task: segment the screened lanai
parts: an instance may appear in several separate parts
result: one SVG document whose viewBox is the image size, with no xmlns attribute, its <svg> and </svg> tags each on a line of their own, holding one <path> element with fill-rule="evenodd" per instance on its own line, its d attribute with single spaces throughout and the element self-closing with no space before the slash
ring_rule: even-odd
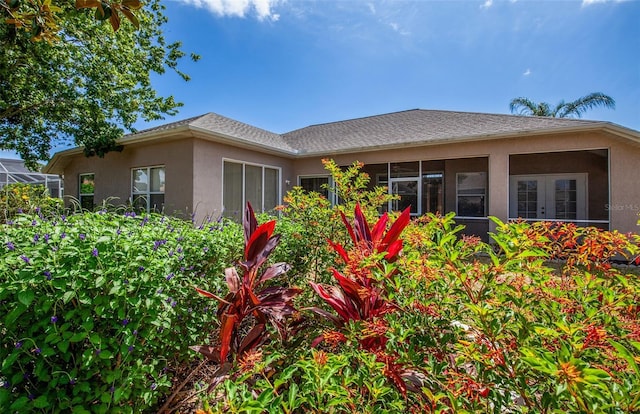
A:
<svg viewBox="0 0 640 414">
<path fill-rule="evenodd" d="M 24 183 L 34 185 L 43 185 L 48 188 L 51 196 L 54 197 L 62 198 L 63 194 L 63 180 L 57 175 L 47 174 L 31 171 L 25 166 L 23 160 L 13 159 L 0 159 L 0 189 L 9 184 L 18 183 Z"/>
</svg>

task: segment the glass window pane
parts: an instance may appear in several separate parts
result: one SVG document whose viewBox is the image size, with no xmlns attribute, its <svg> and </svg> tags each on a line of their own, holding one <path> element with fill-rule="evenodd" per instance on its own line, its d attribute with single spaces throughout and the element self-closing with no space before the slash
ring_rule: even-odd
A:
<svg viewBox="0 0 640 414">
<path fill-rule="evenodd" d="M 415 177 L 419 177 L 419 162 L 414 162 L 392 163 L 390 164 L 391 176 L 392 178 Z"/>
<path fill-rule="evenodd" d="M 263 210 L 262 201 L 262 167 L 249 165 L 245 165 L 245 200 L 251 204 L 255 212 L 260 212 Z"/>
<path fill-rule="evenodd" d="M 319 177 L 300 177 L 300 185 L 305 191 L 312 192 L 316 192 L 328 198 L 329 194 L 328 190 L 329 176 L 323 176 Z"/>
<path fill-rule="evenodd" d="M 94 178 L 94 174 L 81 174 L 80 177 L 80 190 L 79 194 L 83 194 L 90 195 L 94 194 L 95 188 Z"/>
<path fill-rule="evenodd" d="M 391 168 L 391 178 L 416 177 L 420 176 L 420 162 L 416 161 L 412 162 L 392 162 L 390 166 Z"/>
<path fill-rule="evenodd" d="M 277 206 L 279 201 L 278 197 L 279 193 L 279 170 L 270 168 L 265 168 L 264 171 L 265 176 L 264 179 L 264 210 L 269 211 L 273 210 Z"/>
<path fill-rule="evenodd" d="M 485 207 L 485 196 L 458 196 L 458 215 L 468 217 L 484 217 L 485 215 L 484 211 Z"/>
<path fill-rule="evenodd" d="M 518 217 L 525 218 L 537 218 L 537 206 L 538 208 L 537 198 L 538 194 L 537 189 L 537 180 L 519 180 L 517 183 Z"/>
<path fill-rule="evenodd" d="M 555 180 L 555 199 L 556 219 L 567 219 L 569 220 L 577 218 L 577 180 L 573 179 L 562 179 L 558 180 Z"/>
<path fill-rule="evenodd" d="M 467 194 L 484 195 L 486 191 L 486 172 L 475 172 L 473 173 L 461 173 L 457 175 L 457 179 L 458 189 L 457 187 L 458 194 Z"/>
<path fill-rule="evenodd" d="M 94 198 L 91 194 L 91 196 L 87 195 L 84 195 L 80 196 L 80 202 L 82 209 L 92 211 L 94 210 Z"/>
<path fill-rule="evenodd" d="M 471 173 L 458 173 L 457 178 L 458 215 L 469 217 L 485 217 L 485 198 L 487 183 L 487 176 L 486 172 L 473 172 Z M 526 185 L 521 188 L 525 189 Z"/>
<path fill-rule="evenodd" d="M 132 199 L 132 204 L 134 208 L 134 209 L 139 210 L 147 211 L 147 205 L 148 207 L 147 200 L 147 196 L 145 195 L 134 195 Z"/>
<path fill-rule="evenodd" d="M 148 190 L 148 183 L 149 181 L 146 167 L 143 169 L 134 169 L 132 172 L 132 193 L 146 193 Z"/>
<path fill-rule="evenodd" d="M 150 192 L 165 192 L 165 174 L 164 167 L 157 167 L 155 168 L 151 168 L 151 185 Z"/>
<path fill-rule="evenodd" d="M 162 212 L 164 207 L 164 194 L 151 194 L 149 197 L 150 203 L 149 208 L 151 211 Z"/>
<path fill-rule="evenodd" d="M 392 203 L 392 209 L 395 211 L 402 211 L 408 207 L 411 207 L 410 213 L 417 214 L 418 186 L 417 180 L 408 180 L 406 181 L 392 181 L 392 193 L 400 196 L 400 200 L 394 200 Z"/>
<path fill-rule="evenodd" d="M 444 194 L 443 173 L 439 172 L 434 173 L 429 173 L 423 174 L 422 179 L 423 188 L 422 189 L 422 203 L 423 213 L 429 212 L 434 213 L 439 212 L 444 213 L 443 205 L 444 201 Z"/>
<path fill-rule="evenodd" d="M 224 215 L 227 217 L 237 217 L 238 219 L 242 217 L 243 205 L 242 183 L 243 179 L 242 172 L 242 164 L 225 161 L 223 168 L 223 201 Z"/>
</svg>

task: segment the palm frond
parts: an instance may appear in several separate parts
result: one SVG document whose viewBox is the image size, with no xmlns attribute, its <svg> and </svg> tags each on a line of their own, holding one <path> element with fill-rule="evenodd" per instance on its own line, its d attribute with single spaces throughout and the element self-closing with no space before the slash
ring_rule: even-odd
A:
<svg viewBox="0 0 640 414">
<path fill-rule="evenodd" d="M 521 115 L 534 115 L 536 111 L 537 104 L 527 98 L 523 97 L 518 97 L 520 98 L 515 98 L 511 101 L 509 106 L 512 114 L 516 112 Z"/>
<path fill-rule="evenodd" d="M 521 97 L 512 99 L 509 106 L 511 113 L 517 113 L 521 115 L 556 117 L 560 118 L 573 117 L 581 118 L 582 114 L 588 110 L 598 107 L 603 107 L 615 109 L 615 100 L 609 96 L 600 92 L 595 92 L 571 102 L 560 101 L 552 110 L 550 105 L 545 102 L 536 103 L 525 97 Z"/>
<path fill-rule="evenodd" d="M 588 110 L 598 107 L 604 107 L 612 109 L 615 109 L 615 100 L 609 96 L 599 92 L 595 92 L 580 98 L 574 101 L 566 103 L 562 111 L 558 113 L 558 117 L 569 117 L 574 116 L 581 118 L 582 114 Z"/>
</svg>

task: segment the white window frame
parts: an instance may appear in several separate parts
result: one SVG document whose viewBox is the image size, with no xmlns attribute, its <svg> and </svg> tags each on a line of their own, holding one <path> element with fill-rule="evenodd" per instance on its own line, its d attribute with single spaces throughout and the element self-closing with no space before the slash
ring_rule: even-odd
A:
<svg viewBox="0 0 640 414">
<path fill-rule="evenodd" d="M 469 219 L 485 219 L 489 216 L 487 215 L 488 199 L 488 173 L 485 171 L 471 171 L 467 172 L 457 172 L 455 184 L 456 188 L 456 218 Z M 468 194 L 460 194 L 459 183 L 459 175 L 469 175 L 471 174 L 484 174 L 485 178 L 484 194 L 477 193 L 477 194 L 472 193 Z M 462 196 L 478 196 L 483 197 L 484 204 L 483 209 L 483 216 L 465 216 L 459 215 L 459 198 Z"/>
<path fill-rule="evenodd" d="M 221 189 L 222 211 L 225 212 L 225 204 L 224 196 L 225 182 L 224 178 L 225 172 L 224 170 L 226 162 L 238 164 L 242 166 L 242 204 L 243 211 L 240 212 L 242 217 L 243 212 L 246 205 L 246 166 L 261 167 L 262 173 L 262 184 L 261 205 L 260 207 L 252 205 L 252 207 L 256 213 L 264 212 L 265 194 L 265 168 L 276 170 L 278 172 L 277 195 L 276 206 L 281 203 L 282 197 L 282 168 L 280 167 L 264 164 L 255 163 L 226 158 L 222 158 L 222 184 Z"/>
<path fill-rule="evenodd" d="M 166 186 L 166 169 L 165 165 L 151 165 L 153 166 L 148 166 L 132 167 L 130 177 L 131 193 L 131 203 L 134 204 L 135 196 L 143 196 L 146 201 L 146 210 L 148 213 L 151 209 L 151 195 L 163 195 L 163 198 L 166 197 L 166 188 L 162 191 L 151 191 L 151 170 L 153 169 L 162 168 L 164 172 L 165 176 L 165 188 Z M 143 192 L 139 191 L 137 193 L 134 189 L 134 172 L 137 170 L 146 170 L 147 177 L 148 181 L 147 186 L 147 190 Z M 163 205 L 161 209 L 162 211 L 164 208 L 164 200 Z"/>
<path fill-rule="evenodd" d="M 82 201 L 83 197 L 90 197 L 94 198 L 92 203 L 95 207 L 95 173 L 91 172 L 85 172 L 87 173 L 82 173 L 78 174 L 78 200 L 81 207 L 83 206 Z M 83 193 L 82 191 L 82 187 L 83 177 L 85 177 L 86 176 L 93 176 L 93 192 L 91 193 Z"/>
</svg>

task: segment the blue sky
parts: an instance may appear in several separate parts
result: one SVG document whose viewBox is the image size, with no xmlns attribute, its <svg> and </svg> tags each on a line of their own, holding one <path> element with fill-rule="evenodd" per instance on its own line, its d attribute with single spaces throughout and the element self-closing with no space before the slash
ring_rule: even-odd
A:
<svg viewBox="0 0 640 414">
<path fill-rule="evenodd" d="M 521 96 L 554 104 L 563 99 L 569 101 L 592 92 L 602 92 L 616 99 L 616 110 L 598 109 L 587 112 L 584 118 L 608 121 L 640 131 L 640 1 L 591 0 L 587 1 L 467 0 L 452 1 L 280 0 L 173 0 L 164 2 L 169 20 L 164 32 L 169 40 L 182 40 L 185 51 L 198 53 L 203 57 L 197 64 L 184 59 L 182 68 L 193 80 L 185 82 L 172 72 L 154 78 L 154 84 L 162 95 L 172 95 L 184 104 L 177 116 L 151 124 L 136 124 L 139 129 L 209 112 L 214 112 L 279 134 L 309 125 L 416 108 L 509 114 L 509 100 Z"/>
<path fill-rule="evenodd" d="M 278 133 L 314 124 L 415 108 L 498 113 L 509 113 L 509 100 L 521 96 L 554 104 L 563 99 L 573 100 L 592 92 L 604 92 L 616 100 L 617 110 L 601 109 L 588 112 L 584 118 L 611 121 L 640 131 L 640 1 L 419 1 L 179 0 L 166 3 L 170 22 L 166 30 L 168 38 L 183 40 L 185 49 L 203 55 L 200 62 L 183 66 L 193 79 L 186 83 L 171 75 L 158 78 L 156 84 L 160 92 L 172 94 L 185 104 L 175 120 L 212 111 Z"/>
</svg>

